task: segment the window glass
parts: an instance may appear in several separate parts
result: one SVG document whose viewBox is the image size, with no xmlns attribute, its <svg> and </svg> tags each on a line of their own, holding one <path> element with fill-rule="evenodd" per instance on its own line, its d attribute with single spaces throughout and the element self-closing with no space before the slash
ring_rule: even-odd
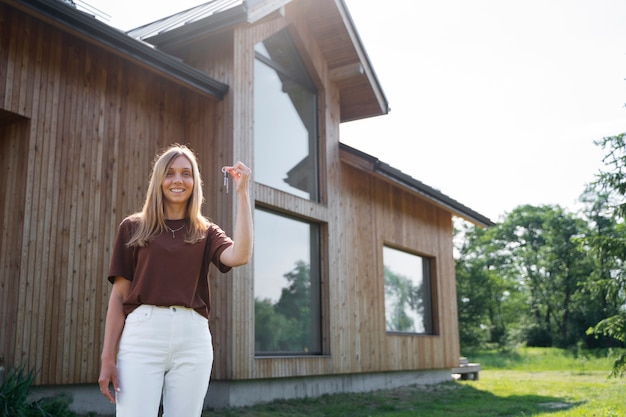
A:
<svg viewBox="0 0 626 417">
<path fill-rule="evenodd" d="M 318 201 L 317 120 L 317 94 L 309 76 L 287 32 L 282 31 L 255 46 L 256 56 L 254 71 L 254 164 L 256 181 L 303 198 Z"/>
<path fill-rule="evenodd" d="M 386 328 L 387 332 L 398 332 L 428 334 L 433 334 L 432 307 L 430 269 L 430 259 L 385 246 L 383 249 L 384 265 L 385 313 Z"/>
<path fill-rule="evenodd" d="M 255 212 L 254 290 L 255 298 L 255 350 L 257 355 L 278 354 L 321 354 L 320 274 L 319 269 L 319 225 L 302 221 L 257 208 Z"/>
</svg>

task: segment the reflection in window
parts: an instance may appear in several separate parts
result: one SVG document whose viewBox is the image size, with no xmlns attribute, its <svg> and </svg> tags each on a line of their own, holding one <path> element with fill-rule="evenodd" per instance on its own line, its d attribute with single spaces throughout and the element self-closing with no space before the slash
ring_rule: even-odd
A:
<svg viewBox="0 0 626 417">
<path fill-rule="evenodd" d="M 257 355 L 280 354 L 321 354 L 320 272 L 319 267 L 319 225 L 298 220 L 257 208 L 254 215 L 255 233 L 254 271 L 255 319 L 255 351 Z"/>
<path fill-rule="evenodd" d="M 256 181 L 274 188 L 314 201 L 318 201 L 317 138 L 317 95 L 315 87 L 306 70 L 291 39 L 286 31 L 281 31 L 255 46 L 256 57 L 254 69 L 254 164 Z"/>
<path fill-rule="evenodd" d="M 433 334 L 431 281 L 430 276 L 430 259 L 422 257 L 385 246 L 383 249 L 384 265 L 385 313 L 386 328 L 387 332 L 399 332 L 429 334 Z"/>
</svg>

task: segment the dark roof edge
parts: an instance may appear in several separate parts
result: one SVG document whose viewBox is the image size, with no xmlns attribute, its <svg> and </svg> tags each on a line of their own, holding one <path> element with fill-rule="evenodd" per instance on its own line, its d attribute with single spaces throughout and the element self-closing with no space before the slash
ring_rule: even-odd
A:
<svg viewBox="0 0 626 417">
<path fill-rule="evenodd" d="M 451 198 L 437 190 L 419 181 L 381 161 L 377 158 L 342 143 L 340 143 L 340 149 L 368 162 L 373 168 L 373 172 L 378 174 L 393 182 L 427 198 L 450 211 L 454 214 L 478 225 L 489 227 L 496 225 L 492 220 Z"/>
<path fill-rule="evenodd" d="M 210 77 L 205 73 L 186 64 L 180 60 L 131 37 L 119 30 L 110 26 L 83 12 L 66 5 L 57 0 L 15 0 L 19 3 L 54 21 L 70 28 L 100 43 L 153 68 L 183 84 L 219 99 L 222 99 L 229 90 L 229 86 Z"/>
</svg>

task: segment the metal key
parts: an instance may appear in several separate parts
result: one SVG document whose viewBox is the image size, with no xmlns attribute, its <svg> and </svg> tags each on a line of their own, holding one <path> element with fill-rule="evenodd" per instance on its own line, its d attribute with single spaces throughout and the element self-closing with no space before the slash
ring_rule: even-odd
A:
<svg viewBox="0 0 626 417">
<path fill-rule="evenodd" d="M 224 175 L 223 184 L 223 185 L 227 194 L 229 193 L 229 188 L 228 173 L 227 169 L 225 167 L 221 169 Z"/>
</svg>

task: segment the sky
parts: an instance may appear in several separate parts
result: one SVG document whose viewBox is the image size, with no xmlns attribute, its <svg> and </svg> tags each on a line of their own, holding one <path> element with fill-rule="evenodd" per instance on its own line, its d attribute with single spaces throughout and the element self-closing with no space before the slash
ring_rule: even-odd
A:
<svg viewBox="0 0 626 417">
<path fill-rule="evenodd" d="M 579 209 L 578 198 L 602 167 L 603 150 L 593 142 L 626 131 L 626 0 L 344 0 L 391 109 L 388 115 L 342 124 L 340 132 L 341 141 L 373 156 L 495 221 L 518 206 L 552 204 L 574 211 Z M 202 0 L 179 0 L 172 2 L 145 0 L 75 0 L 79 6 L 87 4 L 98 9 L 105 22 L 122 30 L 127 30 L 206 2 Z"/>
</svg>

